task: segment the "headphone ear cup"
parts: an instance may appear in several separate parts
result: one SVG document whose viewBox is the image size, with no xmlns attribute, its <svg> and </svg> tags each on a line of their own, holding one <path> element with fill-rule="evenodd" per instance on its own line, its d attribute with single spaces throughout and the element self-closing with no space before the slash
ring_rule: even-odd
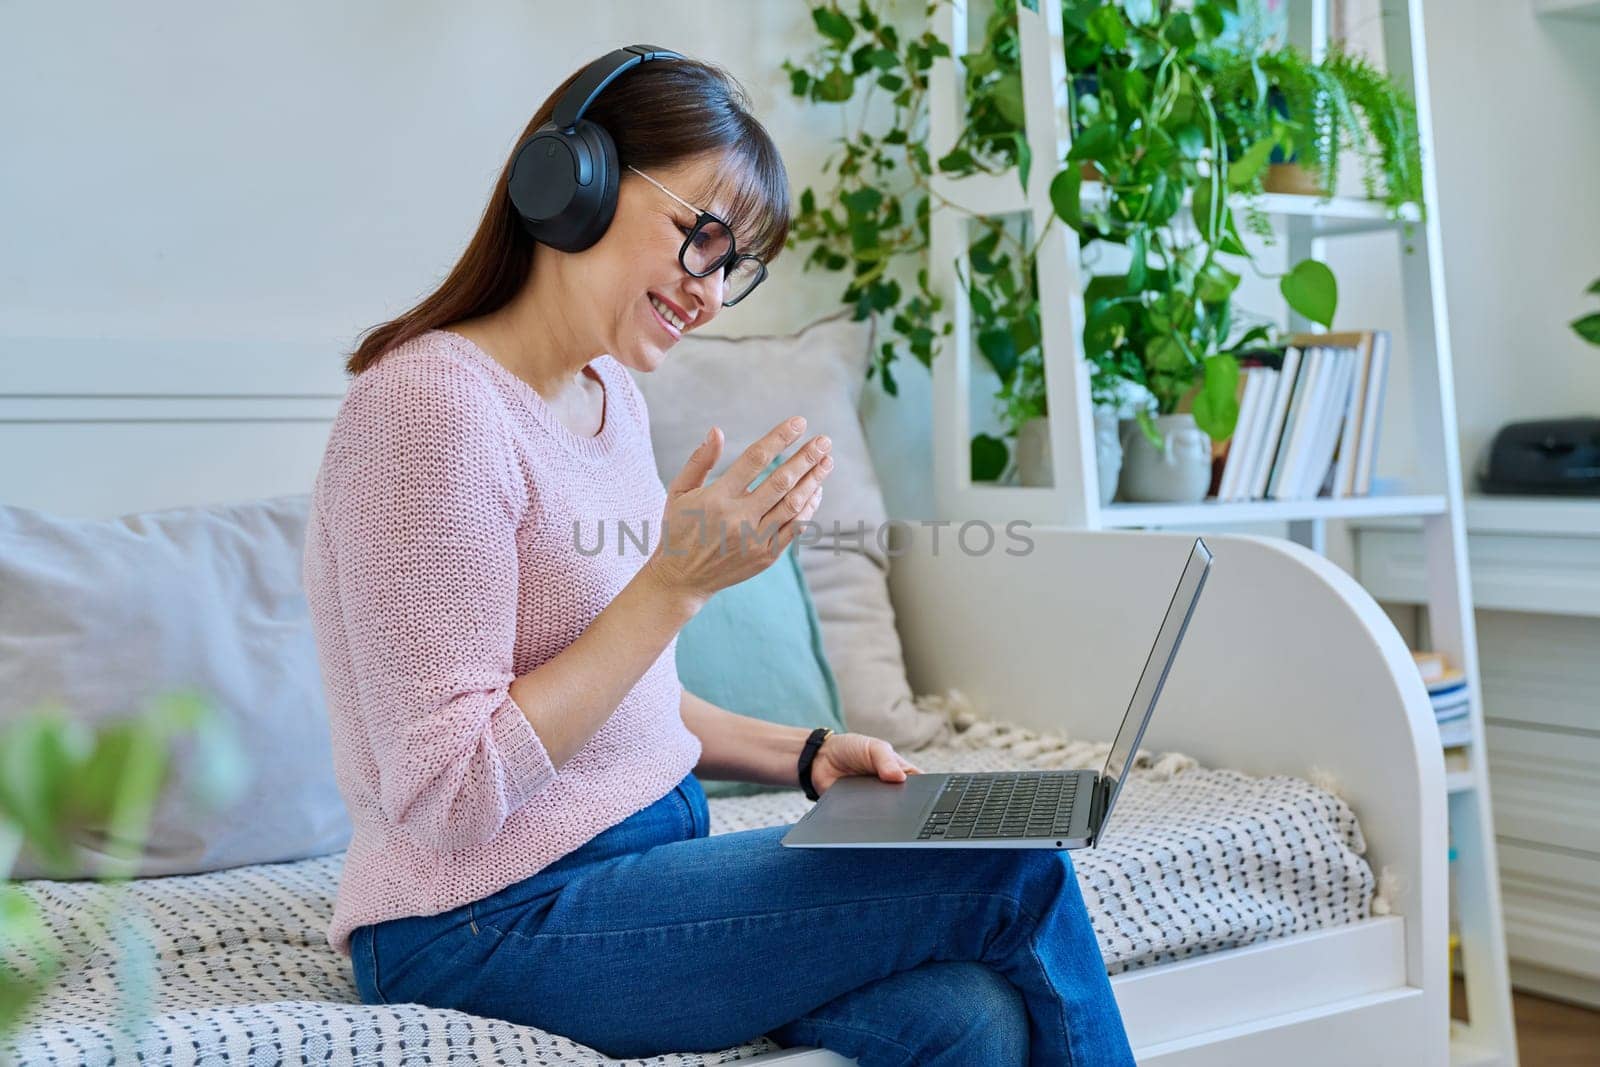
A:
<svg viewBox="0 0 1600 1067">
<path fill-rule="evenodd" d="M 619 169 L 615 146 L 609 134 L 597 124 L 582 118 L 570 133 L 547 123 L 518 150 L 507 182 L 510 198 L 528 233 L 540 242 L 568 253 L 586 250 L 601 239 L 614 216 L 618 197 Z"/>
</svg>

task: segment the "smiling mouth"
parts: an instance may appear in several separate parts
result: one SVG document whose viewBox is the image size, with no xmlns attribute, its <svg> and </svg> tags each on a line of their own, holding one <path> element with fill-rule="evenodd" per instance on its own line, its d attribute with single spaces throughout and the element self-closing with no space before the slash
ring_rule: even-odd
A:
<svg viewBox="0 0 1600 1067">
<path fill-rule="evenodd" d="M 684 327 L 679 325 L 681 321 L 673 311 L 651 294 L 647 294 L 647 303 L 650 307 L 652 313 L 661 325 L 676 339 L 681 337 Z"/>
</svg>

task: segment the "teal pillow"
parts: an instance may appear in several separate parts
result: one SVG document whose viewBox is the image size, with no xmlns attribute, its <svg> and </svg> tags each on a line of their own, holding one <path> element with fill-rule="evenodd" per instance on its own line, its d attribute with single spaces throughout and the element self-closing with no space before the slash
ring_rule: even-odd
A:
<svg viewBox="0 0 1600 1067">
<path fill-rule="evenodd" d="M 792 541 L 782 555 L 763 572 L 714 594 L 679 633 L 675 653 L 680 683 L 691 693 L 727 710 L 785 725 L 810 727 L 825 726 L 845 732 L 836 682 L 824 652 L 820 624 L 798 560 L 798 544 Z M 745 782 L 702 780 L 707 797 L 738 796 L 775 791 L 778 787 Z M 759 484 L 785 457 L 778 457 L 755 482 Z"/>
</svg>

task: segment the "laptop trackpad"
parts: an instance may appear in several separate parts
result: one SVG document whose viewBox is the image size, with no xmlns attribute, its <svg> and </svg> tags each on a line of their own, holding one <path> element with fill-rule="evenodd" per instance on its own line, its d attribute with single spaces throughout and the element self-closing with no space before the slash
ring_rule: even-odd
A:
<svg viewBox="0 0 1600 1067">
<path fill-rule="evenodd" d="M 904 841 L 914 839 L 946 778 L 942 775 L 911 774 L 904 782 L 886 782 L 874 777 L 859 775 L 842 778 L 829 787 L 818 802 L 784 839 L 785 844 L 818 841 L 842 843 L 851 842 Z"/>
</svg>

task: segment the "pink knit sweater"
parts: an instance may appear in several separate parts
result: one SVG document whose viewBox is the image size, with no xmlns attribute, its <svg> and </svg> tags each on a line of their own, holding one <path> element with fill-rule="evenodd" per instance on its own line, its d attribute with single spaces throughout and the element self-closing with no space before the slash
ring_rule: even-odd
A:
<svg viewBox="0 0 1600 1067">
<path fill-rule="evenodd" d="M 465 337 L 437 329 L 390 351 L 352 382 L 333 425 L 313 492 L 303 575 L 329 703 L 336 777 L 354 825 L 327 940 L 346 956 L 352 930 L 385 919 L 436 914 L 485 897 L 535 872 L 663 796 L 700 761 L 700 740 L 682 723 L 674 638 L 603 725 L 558 772 L 533 727 L 509 697 L 509 684 L 570 646 L 643 565 L 658 537 L 666 493 L 654 465 L 645 401 L 626 370 L 607 354 L 592 360 L 607 394 L 601 432 L 585 438 L 570 431 L 532 388 Z M 647 547 L 619 534 L 618 519 Z"/>
</svg>

